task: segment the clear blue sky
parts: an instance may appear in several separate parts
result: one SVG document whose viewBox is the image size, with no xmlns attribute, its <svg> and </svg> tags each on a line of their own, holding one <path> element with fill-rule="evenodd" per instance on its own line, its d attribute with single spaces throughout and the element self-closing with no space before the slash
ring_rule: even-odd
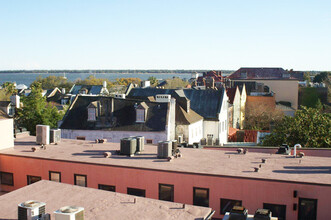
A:
<svg viewBox="0 0 331 220">
<path fill-rule="evenodd" d="M 0 70 L 21 69 L 184 69 L 237 69 L 244 66 L 292 68 L 296 70 L 331 70 L 331 0 L 218 0 L 213 1 L 205 0 L 151 0 L 131 1 L 121 0 L 115 1 L 85 0 L 2 0 L 0 4 Z"/>
</svg>

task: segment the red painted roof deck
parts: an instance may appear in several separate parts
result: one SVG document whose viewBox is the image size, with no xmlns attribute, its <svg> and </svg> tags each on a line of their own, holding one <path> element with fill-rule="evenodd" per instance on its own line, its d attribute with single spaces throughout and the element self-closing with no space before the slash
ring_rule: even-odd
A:
<svg viewBox="0 0 331 220">
<path fill-rule="evenodd" d="M 292 156 L 249 152 L 245 155 L 231 151 L 184 148 L 180 149 L 182 153 L 183 157 L 175 159 L 169 163 L 166 159 L 159 159 L 156 157 L 157 149 L 156 145 L 145 145 L 145 150 L 142 154 L 132 157 L 128 157 L 120 155 L 112 155 L 111 158 L 104 158 L 103 152 L 108 151 L 113 152 L 120 149 L 119 143 L 111 143 L 97 144 L 93 142 L 76 140 L 64 139 L 57 145 L 48 145 L 46 150 L 41 150 L 34 152 L 31 151 L 31 147 L 36 146 L 35 141 L 35 137 L 30 136 L 20 139 L 16 139 L 14 148 L 1 150 L 0 154 L 5 155 L 40 158 L 45 159 L 83 163 L 98 164 L 112 166 L 139 168 L 153 170 L 161 170 L 172 172 L 181 172 L 194 174 L 198 174 L 247 178 L 297 182 L 302 183 L 312 183 L 326 185 L 331 185 L 331 162 L 330 158 L 324 157 L 316 157 L 292 158 Z M 259 172 L 254 172 L 254 167 L 258 167 L 260 163 L 262 167 Z M 266 163 L 261 163 L 262 159 L 266 159 Z"/>
<path fill-rule="evenodd" d="M 0 204 L 1 210 L 0 215 L 0 219 L 17 219 L 17 204 L 24 202 L 31 199 L 46 203 L 46 213 L 51 214 L 51 219 L 55 218 L 53 212 L 64 206 L 79 206 L 84 208 L 85 219 L 127 219 L 129 220 L 138 219 L 205 219 L 211 213 L 212 209 L 198 206 L 186 205 L 184 209 L 182 204 L 151 199 L 127 195 L 125 194 L 77 186 L 43 180 L 38 182 L 6 194 L 0 197 Z M 136 197 L 136 202 L 133 201 Z"/>
</svg>

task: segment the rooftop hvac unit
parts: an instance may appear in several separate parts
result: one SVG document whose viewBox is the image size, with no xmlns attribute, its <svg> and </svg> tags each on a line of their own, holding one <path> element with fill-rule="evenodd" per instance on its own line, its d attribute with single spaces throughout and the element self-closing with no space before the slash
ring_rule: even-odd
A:
<svg viewBox="0 0 331 220">
<path fill-rule="evenodd" d="M 203 148 L 199 142 L 194 142 L 193 144 L 193 148 Z"/>
<path fill-rule="evenodd" d="M 32 200 L 31 200 L 18 204 L 18 220 L 38 220 L 42 219 L 43 215 L 45 215 L 45 209 L 46 203 L 36 201 Z"/>
<path fill-rule="evenodd" d="M 61 129 L 50 129 L 50 143 L 57 143 L 61 141 Z"/>
<path fill-rule="evenodd" d="M 178 142 L 180 145 L 183 141 L 183 136 L 182 135 L 178 135 Z"/>
<path fill-rule="evenodd" d="M 207 141 L 207 145 L 211 145 L 209 146 L 213 145 L 213 137 L 208 137 Z"/>
<path fill-rule="evenodd" d="M 144 150 L 144 136 L 138 136 L 136 137 L 135 137 L 137 142 L 137 146 L 136 151 L 139 152 L 145 151 Z"/>
<path fill-rule="evenodd" d="M 248 211 L 245 207 L 239 206 L 234 206 L 230 212 L 229 219 L 230 220 L 245 220 L 247 219 Z"/>
<path fill-rule="evenodd" d="M 120 153 L 124 155 L 134 155 L 136 151 L 137 147 L 137 142 L 136 138 L 125 138 L 121 139 L 120 149 Z"/>
<path fill-rule="evenodd" d="M 215 145 L 218 145 L 216 146 L 220 145 L 220 143 L 219 138 L 216 138 L 215 141 Z"/>
<path fill-rule="evenodd" d="M 159 142 L 158 144 L 157 157 L 160 158 L 167 158 L 171 156 L 172 156 L 172 142 L 170 141 L 162 141 L 164 142 Z"/>
<path fill-rule="evenodd" d="M 49 144 L 50 134 L 50 127 L 47 125 L 36 125 L 36 143 L 40 145 L 47 145 Z"/>
<path fill-rule="evenodd" d="M 201 145 L 206 145 L 206 138 L 202 138 L 200 142 L 201 142 Z"/>
<path fill-rule="evenodd" d="M 254 215 L 254 220 L 271 220 L 272 216 L 272 212 L 270 210 L 266 209 L 257 209 Z"/>
<path fill-rule="evenodd" d="M 54 212 L 55 218 L 55 220 L 84 220 L 84 208 L 80 207 L 70 206 L 65 206 Z"/>
<path fill-rule="evenodd" d="M 178 140 L 172 140 L 172 154 L 175 154 L 176 151 L 178 146 L 177 141 Z"/>
</svg>

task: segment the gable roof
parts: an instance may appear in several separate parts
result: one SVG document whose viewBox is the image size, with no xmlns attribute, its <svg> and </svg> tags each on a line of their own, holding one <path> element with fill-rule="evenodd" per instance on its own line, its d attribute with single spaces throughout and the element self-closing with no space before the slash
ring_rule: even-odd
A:
<svg viewBox="0 0 331 220">
<path fill-rule="evenodd" d="M 11 103 L 11 101 L 0 101 L 0 107 L 8 107 Z"/>
<path fill-rule="evenodd" d="M 234 99 L 236 92 L 236 88 L 227 88 L 226 91 L 229 101 L 230 104 L 233 104 Z"/>
<path fill-rule="evenodd" d="M 190 100 L 190 108 L 198 114 L 202 116 L 206 119 L 218 119 L 218 114 L 221 110 L 223 98 L 223 89 L 217 90 L 207 90 L 185 89 L 181 90 L 169 89 L 142 88 L 141 88 L 133 88 L 130 92 L 127 97 L 143 99 L 144 100 L 148 100 L 147 98 L 151 96 L 155 96 L 158 94 L 167 94 L 171 95 L 176 98 L 176 96 L 183 92 L 186 98 Z"/>
<path fill-rule="evenodd" d="M 198 121 L 203 120 L 203 117 L 198 114 L 192 110 L 191 110 L 188 112 L 185 111 L 180 105 L 176 105 L 176 124 L 183 125 L 189 125 Z"/>
<path fill-rule="evenodd" d="M 214 79 L 214 82 L 222 82 L 223 80 L 223 76 L 221 76 L 221 71 L 207 71 L 209 72 L 205 72 L 204 71 L 203 76 L 199 76 L 197 79 L 198 82 L 202 82 L 204 78 L 208 78 L 209 77 Z"/>
<path fill-rule="evenodd" d="M 10 118 L 8 114 L 1 109 L 0 110 L 0 119 L 6 119 Z"/>
<path fill-rule="evenodd" d="M 227 78 L 232 79 L 241 79 L 260 80 L 299 80 L 290 75 L 290 73 L 282 68 L 241 68 L 236 71 L 227 77 Z"/>
<path fill-rule="evenodd" d="M 95 130 L 107 130 L 130 131 L 164 131 L 166 128 L 167 115 L 168 107 L 168 103 L 154 103 L 145 101 L 146 106 L 148 106 L 147 111 L 146 119 L 145 123 L 136 123 L 136 113 L 135 106 L 140 103 L 136 100 L 122 99 L 117 99 L 112 97 L 92 96 L 84 96 L 78 95 L 63 120 L 61 127 L 61 129 Z M 87 110 L 87 106 L 96 101 L 101 103 L 100 115 L 98 118 L 96 123 L 87 122 L 88 115 Z"/>
</svg>

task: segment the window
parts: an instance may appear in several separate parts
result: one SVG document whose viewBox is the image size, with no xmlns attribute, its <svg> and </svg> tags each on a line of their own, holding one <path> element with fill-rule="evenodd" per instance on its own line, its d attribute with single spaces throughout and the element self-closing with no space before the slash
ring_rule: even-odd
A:
<svg viewBox="0 0 331 220">
<path fill-rule="evenodd" d="M 169 201 L 173 202 L 174 200 L 174 185 L 164 184 L 159 184 L 159 200 Z"/>
<path fill-rule="evenodd" d="M 209 207 L 209 189 L 205 188 L 200 188 L 194 187 L 193 190 L 193 205 L 203 206 L 205 207 Z"/>
<path fill-rule="evenodd" d="M 115 191 L 115 186 L 110 185 L 106 185 L 100 184 L 98 185 L 98 189 L 109 191 L 115 192 L 116 190 Z"/>
<path fill-rule="evenodd" d="M 153 140 L 151 139 L 146 139 L 146 143 L 148 144 L 152 144 L 153 142 Z"/>
<path fill-rule="evenodd" d="M 83 186 L 83 187 L 87 187 L 87 177 L 86 175 L 74 174 L 74 185 Z"/>
<path fill-rule="evenodd" d="M 316 220 L 317 212 L 317 199 L 299 198 L 299 203 L 298 216 L 298 220 Z"/>
<path fill-rule="evenodd" d="M 87 138 L 84 136 L 77 136 L 76 139 L 79 140 L 85 140 Z"/>
<path fill-rule="evenodd" d="M 221 205 L 220 209 L 221 211 L 221 215 L 225 215 L 226 212 L 230 212 L 234 205 L 235 206 L 242 206 L 242 201 L 240 200 L 223 199 L 222 199 L 221 200 L 220 205 Z"/>
<path fill-rule="evenodd" d="M 0 183 L 3 185 L 7 185 L 12 186 L 14 185 L 13 180 L 13 173 L 1 172 L 0 173 Z"/>
<path fill-rule="evenodd" d="M 143 109 L 136 109 L 136 122 L 144 122 L 145 120 L 145 110 Z"/>
<path fill-rule="evenodd" d="M 264 203 L 263 206 L 264 209 L 267 209 L 271 211 L 272 212 L 272 216 L 274 217 L 278 217 L 279 220 L 286 220 L 286 205 L 282 205 L 274 204 Z"/>
<path fill-rule="evenodd" d="M 96 121 L 96 108 L 88 108 L 88 121 Z"/>
<path fill-rule="evenodd" d="M 145 197 L 145 192 L 147 192 L 143 189 L 131 188 L 127 188 L 127 194 L 132 195 L 143 197 Z"/>
<path fill-rule="evenodd" d="M 50 181 L 61 182 L 61 174 L 60 172 L 50 171 L 49 172 L 49 179 Z"/>
<path fill-rule="evenodd" d="M 27 175 L 27 185 L 28 185 L 32 184 L 41 180 L 41 177 L 39 176 L 33 176 Z"/>
</svg>

